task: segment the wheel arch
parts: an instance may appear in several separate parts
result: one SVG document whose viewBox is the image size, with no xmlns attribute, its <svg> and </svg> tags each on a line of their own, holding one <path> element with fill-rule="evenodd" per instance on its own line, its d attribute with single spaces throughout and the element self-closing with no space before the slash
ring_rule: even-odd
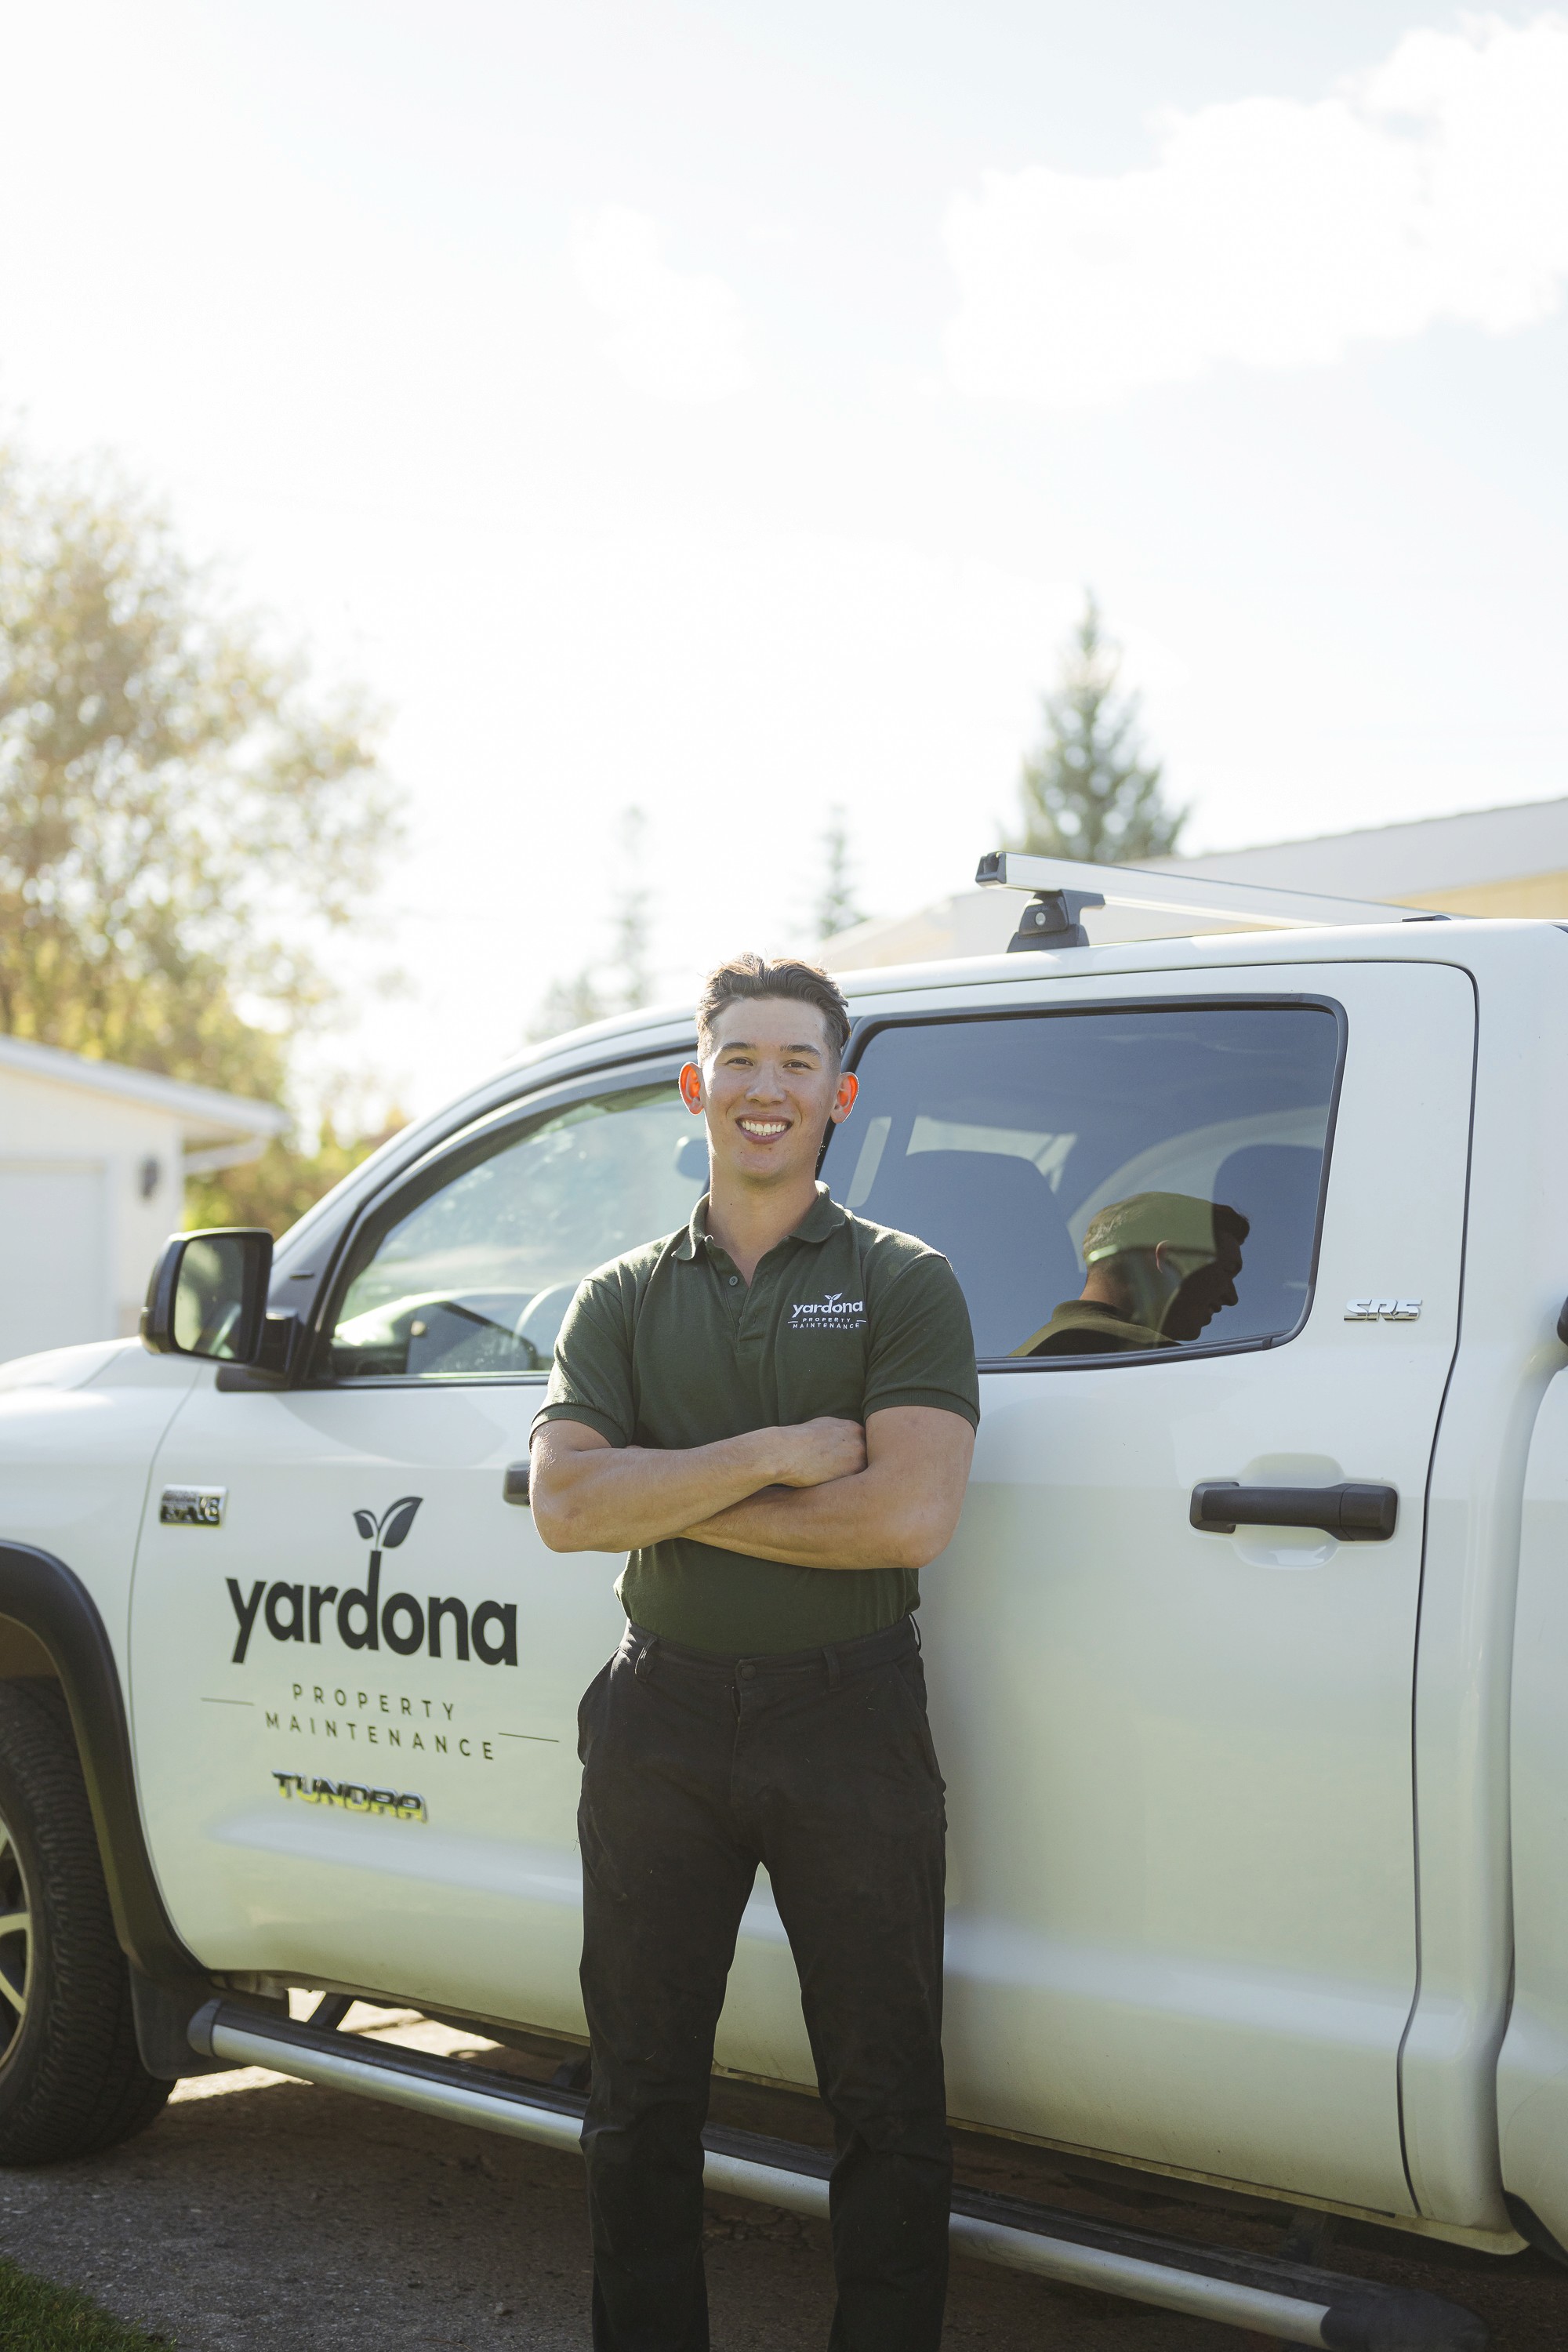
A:
<svg viewBox="0 0 1568 2352">
<path fill-rule="evenodd" d="M 164 1907 L 152 1864 L 137 1796 L 134 1759 L 119 1669 L 100 1613 L 85 1584 L 65 1562 L 32 1546 L 0 1540 L 0 1678 L 54 1677 L 62 1687 L 84 1776 L 117 1937 L 132 1967 L 153 1981 L 171 1985 L 205 1976 L 199 1963 L 182 1943 Z"/>
<path fill-rule="evenodd" d="M 59 1679 L 55 1664 L 45 1645 L 23 1624 L 13 1619 L 0 1616 L 0 1680 L 32 1679 Z"/>
</svg>

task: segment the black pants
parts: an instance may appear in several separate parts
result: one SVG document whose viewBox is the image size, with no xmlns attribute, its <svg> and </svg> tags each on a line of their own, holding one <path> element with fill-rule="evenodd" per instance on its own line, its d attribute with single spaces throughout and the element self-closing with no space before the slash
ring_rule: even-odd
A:
<svg viewBox="0 0 1568 2352">
<path fill-rule="evenodd" d="M 837 2130 L 829 2201 L 838 2297 L 830 2352 L 935 2352 L 942 2330 L 951 2175 L 941 2042 L 945 1813 L 913 1622 L 825 1651 L 726 1661 L 662 1642 L 634 1626 L 580 1706 L 584 1928 L 582 1980 L 592 2045 L 592 2088 L 584 2131 L 595 2259 L 594 2340 L 597 2352 L 707 2352 L 709 2335 L 701 2248 L 703 2129 L 715 2033 L 739 1925 L 759 1862 L 765 1864 L 795 1961 L 818 2084 Z"/>
</svg>

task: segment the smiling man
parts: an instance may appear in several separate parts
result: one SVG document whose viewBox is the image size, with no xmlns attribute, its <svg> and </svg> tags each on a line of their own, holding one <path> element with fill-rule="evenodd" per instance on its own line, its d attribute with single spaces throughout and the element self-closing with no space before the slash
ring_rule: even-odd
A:
<svg viewBox="0 0 1568 2352">
<path fill-rule="evenodd" d="M 815 1181 L 825 1137 L 853 1110 L 858 1083 L 840 1067 L 850 1024 L 842 995 L 819 969 L 747 955 L 710 974 L 698 1009 L 700 1060 L 680 1072 L 683 1099 L 707 1123 L 711 1183 L 686 1228 L 616 1260 L 584 1281 L 563 1326 L 532 1443 L 532 1508 L 542 1539 L 555 1550 L 628 1550 L 617 1590 L 630 1622 L 580 1708 L 584 1928 L 582 1976 L 594 2070 L 584 2137 L 595 2253 L 594 2338 L 598 2352 L 703 2352 L 709 2340 L 701 2250 L 702 2146 L 715 2031 L 742 1914 L 763 1864 L 795 1958 L 818 2084 L 837 2125 L 830 2208 L 838 2294 L 832 2352 L 934 2352 L 942 2329 L 951 2170 L 940 2041 L 945 1817 L 913 1619 L 920 1570 L 947 1545 L 959 1517 L 979 1413 L 968 1311 L 948 1261 L 915 1238 L 858 1220 Z"/>
</svg>

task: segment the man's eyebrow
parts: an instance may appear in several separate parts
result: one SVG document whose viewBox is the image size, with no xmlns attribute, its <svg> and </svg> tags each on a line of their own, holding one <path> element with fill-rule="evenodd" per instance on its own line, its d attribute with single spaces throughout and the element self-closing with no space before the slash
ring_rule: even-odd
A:
<svg viewBox="0 0 1568 2352">
<path fill-rule="evenodd" d="M 778 1049 L 785 1053 L 809 1053 L 820 1055 L 826 1049 L 818 1043 L 804 1041 L 786 1045 Z M 752 1041 L 731 1039 L 722 1042 L 717 1049 L 721 1054 L 729 1051 L 758 1051 L 758 1045 Z"/>
</svg>

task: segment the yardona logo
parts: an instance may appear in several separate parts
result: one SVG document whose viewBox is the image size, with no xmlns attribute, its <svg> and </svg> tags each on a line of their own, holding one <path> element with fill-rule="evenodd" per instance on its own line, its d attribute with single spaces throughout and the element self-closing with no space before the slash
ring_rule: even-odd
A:
<svg viewBox="0 0 1568 2352">
<path fill-rule="evenodd" d="M 467 1663 L 471 1654 L 485 1664 L 518 1664 L 516 1606 L 485 1600 L 470 1612 L 462 1599 L 430 1595 L 424 1603 L 407 1591 L 395 1592 L 383 1602 L 379 1596 L 384 1553 L 401 1547 L 408 1536 L 424 1498 L 405 1496 L 391 1504 L 378 1519 L 370 1509 L 356 1509 L 353 1515 L 359 1536 L 372 1545 L 365 1587 L 346 1589 L 257 1579 L 247 1598 L 234 1577 L 226 1580 L 238 1629 L 231 1662 L 244 1664 L 259 1612 L 268 1633 L 278 1642 L 321 1643 L 323 1612 L 329 1612 L 342 1646 L 354 1651 L 387 1649 L 405 1657 L 425 1649 L 431 1658 L 441 1658 L 443 1625 L 449 1627 L 456 1659 Z"/>
<path fill-rule="evenodd" d="M 789 1329 L 800 1331 L 856 1331 L 866 1328 L 865 1303 L 863 1299 L 847 1299 L 843 1293 L 826 1294 L 822 1300 L 796 1302 L 792 1309 Z"/>
</svg>

